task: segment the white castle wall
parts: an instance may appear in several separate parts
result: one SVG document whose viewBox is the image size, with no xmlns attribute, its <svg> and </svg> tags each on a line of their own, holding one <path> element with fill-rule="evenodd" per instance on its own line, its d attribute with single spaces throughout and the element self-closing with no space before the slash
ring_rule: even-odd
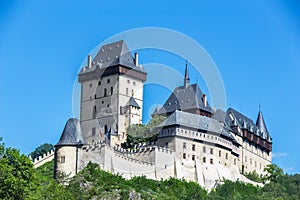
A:
<svg viewBox="0 0 300 200">
<path fill-rule="evenodd" d="M 128 179 L 136 176 L 140 176 L 144 175 L 148 178 L 156 180 L 166 179 L 173 177 L 197 182 L 206 189 L 210 190 L 218 184 L 225 178 L 233 181 L 240 180 L 246 182 L 252 182 L 241 175 L 239 172 L 238 166 L 233 165 L 229 166 L 225 166 L 217 162 L 213 164 L 207 163 L 203 163 L 197 159 L 195 161 L 184 159 L 178 154 L 172 150 L 159 147 L 154 145 L 142 146 L 134 150 L 127 150 L 117 147 L 112 148 L 103 143 L 99 143 L 92 145 L 83 147 L 79 150 L 78 169 L 79 171 L 85 167 L 90 161 L 99 164 L 102 169 L 109 171 L 115 174 L 119 174 Z M 73 169 L 74 170 L 72 166 L 68 166 L 64 168 Z M 66 163 L 66 165 L 72 165 L 72 163 Z"/>
<path fill-rule="evenodd" d="M 52 161 L 54 158 L 54 150 L 52 150 L 48 152 L 39 157 L 34 159 L 33 161 L 33 165 L 35 169 L 36 168 L 46 163 L 47 162 Z"/>
</svg>

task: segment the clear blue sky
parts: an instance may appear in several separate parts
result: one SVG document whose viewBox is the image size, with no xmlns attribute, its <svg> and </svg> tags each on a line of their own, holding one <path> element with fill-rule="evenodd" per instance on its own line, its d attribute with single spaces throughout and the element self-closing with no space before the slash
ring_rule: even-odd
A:
<svg viewBox="0 0 300 200">
<path fill-rule="evenodd" d="M 204 47 L 219 68 L 226 89 L 227 105 L 240 111 L 255 121 L 258 113 L 258 105 L 261 104 L 266 123 L 273 140 L 274 161 L 288 173 L 300 173 L 299 143 L 300 139 L 300 104 L 300 5 L 298 1 L 273 0 L 229 1 L 161 1 L 151 1 L 147 3 L 140 1 L 27 1 L 0 0 L 0 8 L 0 134 L 7 146 L 19 148 L 23 153 L 28 153 L 41 144 L 47 142 L 55 144 L 58 140 L 68 117 L 72 115 L 72 90 L 78 69 L 88 53 L 103 40 L 115 34 L 129 29 L 143 27 L 160 27 L 172 29 L 183 33 L 193 38 Z M 182 74 L 185 60 L 177 60 L 164 52 L 143 51 L 140 55 L 142 62 L 156 62 L 173 66 Z M 147 104 L 158 103 L 162 104 L 169 94 L 165 93 L 162 97 L 155 100 L 148 97 Z M 206 92 L 206 87 L 200 79 L 199 85 Z M 196 75 L 191 74 L 191 82 L 196 82 Z M 151 92 L 151 87 L 147 87 Z"/>
</svg>

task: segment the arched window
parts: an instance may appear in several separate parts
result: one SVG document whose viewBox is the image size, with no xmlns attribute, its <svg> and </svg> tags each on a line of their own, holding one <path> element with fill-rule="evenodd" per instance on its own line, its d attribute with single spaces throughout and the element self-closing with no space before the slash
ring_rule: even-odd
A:
<svg viewBox="0 0 300 200">
<path fill-rule="evenodd" d="M 97 111 L 97 109 L 96 104 L 93 109 L 93 119 L 96 119 Z"/>
<path fill-rule="evenodd" d="M 104 92 L 104 96 L 107 96 L 107 89 L 105 87 Z"/>
</svg>

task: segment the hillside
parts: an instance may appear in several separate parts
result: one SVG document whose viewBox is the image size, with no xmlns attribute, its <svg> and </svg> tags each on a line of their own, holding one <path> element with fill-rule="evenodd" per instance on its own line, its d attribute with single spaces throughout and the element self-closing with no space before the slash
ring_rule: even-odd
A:
<svg viewBox="0 0 300 200">
<path fill-rule="evenodd" d="M 97 164 L 90 163 L 79 173 L 70 180 L 69 185 L 60 185 L 53 177 L 54 161 L 49 162 L 35 169 L 27 156 L 21 155 L 17 149 L 11 148 L 5 148 L 4 144 L 0 144 L 0 199 L 67 199 L 144 199 L 259 199 L 300 199 L 300 174 L 291 175 L 283 174 L 282 170 L 275 165 L 268 166 L 268 176 L 265 177 L 269 183 L 261 188 L 240 182 L 225 181 L 214 190 L 209 193 L 200 187 L 197 183 L 173 178 L 166 180 L 157 181 L 148 179 L 144 177 L 137 177 L 127 180 L 118 175 L 114 175 L 108 172 L 101 170 Z M 67 176 L 60 176 L 59 182 L 67 179 Z"/>
</svg>

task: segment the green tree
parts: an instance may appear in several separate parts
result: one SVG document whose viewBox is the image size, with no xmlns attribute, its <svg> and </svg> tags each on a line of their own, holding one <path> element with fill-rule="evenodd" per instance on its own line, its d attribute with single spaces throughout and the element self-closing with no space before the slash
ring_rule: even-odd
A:
<svg viewBox="0 0 300 200">
<path fill-rule="evenodd" d="M 38 157 L 43 155 L 54 149 L 54 146 L 52 144 L 46 143 L 44 144 L 43 144 L 38 147 L 32 152 L 28 155 L 30 155 L 32 160 L 36 159 L 34 158 L 38 158 Z"/>
<path fill-rule="evenodd" d="M 154 116 L 148 123 L 147 125 L 141 124 L 135 124 L 128 127 L 126 131 L 127 133 L 127 137 L 126 142 L 122 144 L 122 147 L 127 148 L 131 148 L 136 144 L 144 142 L 152 142 L 157 140 L 157 132 L 158 132 L 156 128 L 159 124 L 163 122 L 166 118 L 165 116 Z"/>
<path fill-rule="evenodd" d="M 275 164 L 269 164 L 271 165 L 267 165 L 264 169 L 264 170 L 267 174 L 264 176 L 264 180 L 272 181 L 277 182 L 284 174 L 282 169 L 280 168 Z"/>
<path fill-rule="evenodd" d="M 20 154 L 19 150 L 12 148 L 6 148 L 2 142 L 0 145 L 0 199 L 25 199 L 30 190 L 30 186 L 33 179 L 34 171 L 32 163 L 27 156 Z M 0 138 L 0 141 L 2 141 L 2 138 Z"/>
</svg>

